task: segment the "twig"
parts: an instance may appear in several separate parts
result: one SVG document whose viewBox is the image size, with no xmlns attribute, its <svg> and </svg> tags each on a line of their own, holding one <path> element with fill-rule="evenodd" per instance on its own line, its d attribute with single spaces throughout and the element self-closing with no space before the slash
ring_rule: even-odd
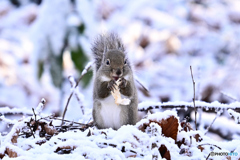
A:
<svg viewBox="0 0 240 160">
<path fill-rule="evenodd" d="M 144 155 L 140 153 L 140 155 L 138 152 L 131 149 L 126 149 L 126 147 L 124 146 L 120 146 L 122 147 L 121 150 L 123 153 L 127 151 L 128 151 L 137 155 L 144 156 Z M 118 147 L 118 145 L 104 142 L 102 143 L 98 143 L 101 145 L 110 146 L 116 148 Z"/>
<path fill-rule="evenodd" d="M 80 105 L 81 110 L 83 115 L 84 115 L 84 107 L 80 97 L 78 93 L 77 94 L 75 90 L 74 94 L 75 92 L 75 96 L 77 100 Z M 75 89 L 73 88 L 76 84 L 76 83 L 73 77 L 71 76 L 68 77 L 68 78 L 72 88 Z"/>
<path fill-rule="evenodd" d="M 36 122 L 36 115 L 33 107 L 32 109 L 35 119 Z"/>
<path fill-rule="evenodd" d="M 190 68 L 191 74 L 193 85 L 193 101 L 195 113 L 195 128 L 197 131 L 197 123 L 196 119 L 197 111 L 195 103 L 195 82 L 193 76 L 192 69 L 191 65 Z"/>
<path fill-rule="evenodd" d="M 135 79 L 136 81 L 144 90 L 145 91 L 148 93 L 149 92 L 147 88 L 137 79 Z"/>
<path fill-rule="evenodd" d="M 208 160 L 209 156 L 210 158 L 211 151 L 206 158 L 206 160 Z"/>
<path fill-rule="evenodd" d="M 229 109 L 228 108 L 228 112 L 230 116 L 234 118 L 235 122 L 238 124 L 240 124 L 240 113 L 233 111 L 235 110 Z"/>
<path fill-rule="evenodd" d="M 229 98 L 230 99 L 235 100 L 233 101 L 238 101 L 237 98 L 234 97 L 222 91 L 220 91 L 221 94 Z"/>
<path fill-rule="evenodd" d="M 61 121 L 68 122 L 72 122 L 76 124 L 83 125 L 87 125 L 85 124 L 76 122 L 67 120 L 62 120 L 64 119 L 54 117 L 50 117 L 49 119 L 61 120 Z"/>
<path fill-rule="evenodd" d="M 221 147 L 218 146 L 214 144 L 205 143 L 207 144 L 201 144 L 197 146 L 209 145 L 214 146 L 221 150 L 222 150 Z"/>
<path fill-rule="evenodd" d="M 205 144 L 201 144 L 197 146 L 197 147 L 205 145 L 209 145 L 217 147 L 218 149 L 222 150 L 219 146 L 212 144 L 207 143 Z M 210 152 L 206 158 L 206 160 L 208 160 L 208 159 L 210 156 L 212 152 Z"/>
<path fill-rule="evenodd" d="M 92 64 L 92 62 L 88 63 L 88 64 L 82 72 L 82 73 L 75 86 L 73 87 L 76 88 L 83 77 L 89 70 L 91 68 Z M 63 113 L 61 127 L 63 124 L 64 120 L 68 105 L 69 105 L 71 99 L 74 92 L 74 89 L 73 89 L 68 99 Z"/>
<path fill-rule="evenodd" d="M 220 113 L 217 113 L 216 117 L 214 118 L 212 122 L 208 127 L 205 133 L 204 134 L 205 136 L 215 121 L 220 115 Z"/>
<path fill-rule="evenodd" d="M 31 132 L 31 133 L 35 139 L 35 136 L 32 129 L 30 125 L 30 122 L 28 122 L 27 125 L 29 128 Z"/>
</svg>

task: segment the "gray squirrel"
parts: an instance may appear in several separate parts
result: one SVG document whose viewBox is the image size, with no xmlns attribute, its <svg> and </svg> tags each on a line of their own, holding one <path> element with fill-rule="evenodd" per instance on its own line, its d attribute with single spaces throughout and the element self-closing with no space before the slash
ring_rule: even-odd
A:
<svg viewBox="0 0 240 160">
<path fill-rule="evenodd" d="M 92 46 L 92 50 L 95 62 L 94 75 L 93 103 L 93 109 L 92 113 L 93 119 L 98 129 L 112 128 L 116 130 L 120 128 L 122 125 L 131 124 L 133 125 L 136 124 L 138 117 L 138 99 L 137 92 L 133 75 L 132 67 L 128 59 L 126 54 L 125 49 L 121 40 L 116 33 L 110 33 L 103 35 L 99 35 L 94 42 Z M 126 105 L 116 104 L 112 95 L 111 96 L 111 91 L 113 91 L 116 86 L 116 82 L 118 79 L 121 81 L 118 87 L 122 97 L 130 99 L 130 104 Z"/>
</svg>

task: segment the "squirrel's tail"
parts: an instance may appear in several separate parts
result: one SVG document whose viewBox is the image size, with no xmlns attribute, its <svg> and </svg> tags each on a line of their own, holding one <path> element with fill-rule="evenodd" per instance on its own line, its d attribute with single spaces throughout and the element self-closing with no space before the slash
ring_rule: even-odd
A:
<svg viewBox="0 0 240 160">
<path fill-rule="evenodd" d="M 100 67 L 102 62 L 103 56 L 104 54 L 110 50 L 114 50 L 116 49 L 124 53 L 125 53 L 125 48 L 122 42 L 122 41 L 116 33 L 110 33 L 106 34 L 103 34 L 98 36 L 94 42 L 91 48 L 94 56 L 96 66 L 96 70 L 98 70 Z"/>
</svg>

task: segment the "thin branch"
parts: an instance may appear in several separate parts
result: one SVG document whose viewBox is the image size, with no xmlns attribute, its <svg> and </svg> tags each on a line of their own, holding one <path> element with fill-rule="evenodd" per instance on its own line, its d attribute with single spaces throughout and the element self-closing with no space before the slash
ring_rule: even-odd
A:
<svg viewBox="0 0 240 160">
<path fill-rule="evenodd" d="M 27 125 L 29 128 L 31 132 L 31 133 L 35 139 L 35 137 L 34 133 L 30 125 L 30 121 L 28 124 L 27 122 Z"/>
<path fill-rule="evenodd" d="M 220 115 L 220 113 L 217 113 L 211 124 L 209 125 L 205 133 L 203 134 L 206 135 L 209 130 L 212 126 L 215 121 Z"/>
<path fill-rule="evenodd" d="M 83 115 L 84 115 L 84 107 L 80 97 L 78 93 L 75 91 L 74 93 L 77 100 L 80 105 L 81 110 Z M 76 84 L 76 83 L 73 77 L 71 76 L 68 77 L 68 78 L 72 88 L 75 89 L 73 88 Z"/>
<path fill-rule="evenodd" d="M 127 149 L 124 145 L 122 146 L 121 147 L 121 152 L 123 152 L 123 153 L 128 151 L 132 153 L 137 155 L 144 156 L 143 154 L 136 151 L 132 149 Z M 110 146 L 114 148 L 118 148 L 118 145 L 104 142 L 103 143 L 99 143 L 99 145 Z"/>
<path fill-rule="evenodd" d="M 206 160 L 208 160 L 209 156 L 210 158 L 211 151 L 206 158 Z"/>
<path fill-rule="evenodd" d="M 85 68 L 82 72 L 82 73 L 75 86 L 73 87 L 76 88 L 83 77 L 90 69 L 92 65 L 92 62 L 90 62 Z M 74 89 L 73 89 L 68 99 L 63 113 L 61 127 L 63 124 L 64 120 L 67 109 L 71 99 L 74 92 Z"/>
<path fill-rule="evenodd" d="M 36 122 L 36 115 L 33 107 L 32 109 L 35 119 Z"/>
<path fill-rule="evenodd" d="M 135 79 L 138 84 L 142 87 L 145 92 L 149 93 L 148 89 L 137 79 Z"/>
<path fill-rule="evenodd" d="M 230 99 L 235 100 L 233 101 L 238 101 L 237 98 L 234 97 L 222 91 L 220 91 L 221 94 L 229 98 Z"/>
<path fill-rule="evenodd" d="M 195 128 L 197 131 L 197 123 L 196 119 L 197 111 L 195 103 L 195 82 L 193 76 L 192 69 L 191 65 L 190 68 L 191 74 L 193 85 L 193 101 L 195 113 Z"/>
<path fill-rule="evenodd" d="M 240 113 L 233 111 L 235 110 L 229 109 L 228 108 L 228 112 L 230 116 L 234 118 L 235 122 L 238 124 L 240 124 Z"/>
<path fill-rule="evenodd" d="M 221 150 L 222 150 L 222 148 L 214 144 L 211 144 L 208 143 L 204 144 L 199 144 L 198 147 L 201 146 L 205 145 L 209 145 L 214 146 Z"/>
<path fill-rule="evenodd" d="M 60 118 L 53 117 L 49 117 L 49 119 L 62 120 L 60 121 L 68 122 L 72 122 L 76 124 L 83 125 L 87 125 L 85 124 L 76 122 L 67 120 L 64 120 Z M 43 119 L 45 119 L 44 117 Z"/>
</svg>

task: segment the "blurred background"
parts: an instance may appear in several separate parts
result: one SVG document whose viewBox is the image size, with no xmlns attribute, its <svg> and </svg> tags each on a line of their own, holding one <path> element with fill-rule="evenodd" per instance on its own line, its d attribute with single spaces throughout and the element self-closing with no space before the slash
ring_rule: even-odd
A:
<svg viewBox="0 0 240 160">
<path fill-rule="evenodd" d="M 75 79 L 79 78 L 82 71 L 87 63 L 92 60 L 91 53 L 91 45 L 96 35 L 111 31 L 117 32 L 122 38 L 127 50 L 129 57 L 135 68 L 135 76 L 150 90 L 147 94 L 139 85 L 139 102 L 146 101 L 160 102 L 177 101 L 192 102 L 193 92 L 191 73 L 189 67 L 192 66 L 193 75 L 196 82 L 196 99 L 208 102 L 217 101 L 228 104 L 240 100 L 240 1 L 236 0 L 176 0 L 166 1 L 154 0 L 150 1 L 144 0 L 135 1 L 121 0 L 4 0 L 0 0 L 0 110 L 7 107 L 11 109 L 29 110 L 36 107 L 43 97 L 47 102 L 43 112 L 48 114 L 53 113 L 57 116 L 61 116 L 71 90 L 71 85 L 67 77 L 72 75 Z M 92 71 L 90 71 L 80 83 L 79 88 L 81 105 L 73 95 L 65 119 L 86 122 L 91 119 L 92 98 Z M 225 131 L 222 137 L 228 139 L 239 137 L 240 129 L 238 124 L 237 131 L 228 136 L 231 132 Z M 0 132 L 6 130 L 9 126 L 6 122 L 1 122 Z M 22 115 L 4 114 L 11 119 L 20 119 Z M 206 119 L 206 123 L 211 123 L 215 113 Z M 81 106 L 84 106 L 86 114 L 82 115 Z"/>
</svg>

